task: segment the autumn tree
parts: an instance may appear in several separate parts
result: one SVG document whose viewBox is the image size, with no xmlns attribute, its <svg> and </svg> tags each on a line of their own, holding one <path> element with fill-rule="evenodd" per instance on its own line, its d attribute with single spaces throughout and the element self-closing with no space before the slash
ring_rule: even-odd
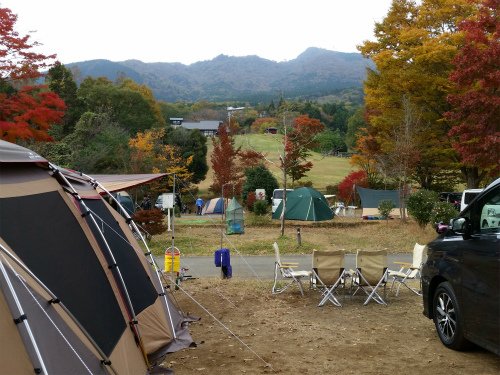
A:
<svg viewBox="0 0 500 375">
<path fill-rule="evenodd" d="M 369 188 L 370 186 L 368 182 L 368 176 L 365 171 L 360 170 L 358 171 L 352 172 L 342 180 L 338 187 L 338 198 L 348 205 L 350 201 L 356 200 L 357 193 L 354 186 L 361 186 L 359 187 Z"/>
<path fill-rule="evenodd" d="M 447 98 L 448 102 L 453 106 L 453 110 L 446 113 L 447 117 L 458 124 L 450 130 L 449 135 L 455 138 L 453 146 L 460 155 L 465 165 L 485 171 L 489 170 L 492 176 L 498 175 L 500 171 L 500 12 L 500 0 L 486 0 L 482 5 L 477 16 L 467 19 L 460 24 L 459 29 L 465 32 L 466 44 L 455 57 L 452 63 L 456 68 L 450 75 L 450 80 L 456 84 L 460 92 L 454 95 L 450 94 Z M 478 178 L 471 178 L 467 180 L 467 188 L 478 188 Z"/>
<path fill-rule="evenodd" d="M 443 120 L 443 113 L 451 109 L 445 97 L 454 90 L 454 84 L 447 79 L 452 69 L 451 61 L 457 52 L 457 47 L 464 45 L 464 37 L 455 24 L 474 13 L 474 5 L 464 0 L 450 0 L 444 1 L 424 0 L 419 4 L 411 0 L 393 0 L 390 10 L 382 22 L 374 24 L 376 41 L 366 41 L 358 48 L 364 56 L 374 61 L 377 69 L 368 69 L 364 87 L 366 107 L 365 117 L 367 133 L 366 140 L 374 143 L 363 148 L 372 150 L 372 156 L 385 154 L 398 148 L 392 135 L 395 124 L 404 124 L 408 107 L 420 115 L 419 128 L 414 130 L 412 140 L 414 147 L 420 151 L 420 157 L 413 169 L 413 176 L 423 187 L 431 188 L 439 172 L 445 169 L 457 168 L 461 160 L 459 155 L 454 151 L 448 133 L 452 124 Z M 473 171 L 465 169 L 466 174 Z M 409 100 L 409 106 L 403 102 Z"/>
<path fill-rule="evenodd" d="M 18 139 L 42 141 L 54 141 L 47 132 L 54 123 L 60 123 L 66 107 L 61 99 L 55 93 L 47 91 L 46 86 L 32 84 L 42 75 L 39 71 L 50 67 L 50 61 L 57 57 L 53 55 L 48 56 L 33 52 L 32 48 L 39 46 L 39 42 L 30 42 L 30 34 L 22 37 L 13 29 L 18 17 L 7 8 L 0 8 L 0 139 L 15 143 Z"/>
<path fill-rule="evenodd" d="M 180 150 L 177 146 L 165 145 L 161 141 L 164 134 L 164 129 L 159 130 L 153 130 L 142 133 L 138 133 L 137 137 L 130 139 L 129 144 L 131 150 L 131 165 L 133 173 L 171 173 L 177 175 L 178 178 L 184 182 L 184 188 L 188 188 L 193 174 L 187 170 L 192 161 L 192 156 L 185 161 L 180 154 Z M 159 193 L 169 191 L 169 186 L 173 185 L 173 177 L 153 183 L 151 189 Z"/>
<path fill-rule="evenodd" d="M 251 124 L 250 128 L 250 132 L 256 134 L 260 133 L 261 134 L 265 132 L 263 131 L 269 127 L 276 127 L 276 121 L 278 121 L 274 118 L 258 118 Z"/>
<path fill-rule="evenodd" d="M 226 127 L 224 124 L 219 127 L 218 138 L 212 137 L 213 150 L 211 158 L 212 167 L 214 175 L 213 182 L 209 189 L 213 193 L 217 195 L 222 194 L 223 186 L 227 184 L 232 184 L 236 194 L 240 194 L 243 181 L 243 166 L 240 160 L 241 146 L 236 148 L 234 147 L 235 140 L 227 131 Z M 230 191 L 228 188 L 226 191 Z"/>
<path fill-rule="evenodd" d="M 313 165 L 306 159 L 311 149 L 317 145 L 316 138 L 319 133 L 325 128 L 325 125 L 316 119 L 310 119 L 308 115 L 299 115 L 297 112 L 297 107 L 296 103 L 290 103 L 280 99 L 280 104 L 278 108 L 278 113 L 283 118 L 276 135 L 270 134 L 276 142 L 276 150 L 278 162 L 266 155 L 260 152 L 267 162 L 280 169 L 281 179 L 281 185 L 284 190 L 283 195 L 283 208 L 281 218 L 280 236 L 284 235 L 285 220 L 284 215 L 286 208 L 286 191 L 289 178 L 302 177 L 306 170 Z M 254 151 L 259 152 L 258 147 L 253 145 L 249 145 Z"/>
<path fill-rule="evenodd" d="M 287 169 L 287 173 L 291 180 L 291 187 L 294 188 L 294 182 L 299 180 L 305 176 L 307 172 L 311 170 L 313 166 L 312 162 L 306 159 L 311 155 L 311 150 L 319 144 L 316 139 L 318 134 L 324 130 L 325 124 L 321 123 L 319 119 L 312 119 L 307 115 L 300 115 L 298 118 L 294 119 L 291 132 L 287 136 L 288 138 L 286 148 L 285 164 L 289 166 Z"/>
</svg>

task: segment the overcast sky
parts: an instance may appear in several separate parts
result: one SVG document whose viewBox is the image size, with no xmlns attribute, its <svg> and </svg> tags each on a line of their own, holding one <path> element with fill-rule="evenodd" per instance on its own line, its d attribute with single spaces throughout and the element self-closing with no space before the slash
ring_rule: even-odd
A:
<svg viewBox="0 0 500 375">
<path fill-rule="evenodd" d="M 357 52 L 356 46 L 369 39 L 373 40 L 374 23 L 381 21 L 388 11 L 392 0 L 310 0 L 306 1 L 274 0 L 233 1 L 225 0 L 145 0 L 141 1 L 89 0 L 78 1 L 64 0 L 0 0 L 0 5 L 18 15 L 16 30 L 22 35 L 35 30 L 32 39 L 45 45 L 38 51 L 47 55 L 55 53 L 59 61 L 64 64 L 95 59 L 107 59 L 113 61 L 136 59 L 145 62 L 180 62 L 185 64 L 212 59 L 221 54 L 232 56 L 256 55 L 269 60 L 280 61 L 293 59 L 309 47 L 317 47 L 343 52 Z"/>
</svg>

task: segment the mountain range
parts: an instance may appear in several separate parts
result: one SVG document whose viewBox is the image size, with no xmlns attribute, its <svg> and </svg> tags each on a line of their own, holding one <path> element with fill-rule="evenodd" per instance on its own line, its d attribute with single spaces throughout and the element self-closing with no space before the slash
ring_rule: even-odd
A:
<svg viewBox="0 0 500 375">
<path fill-rule="evenodd" d="M 366 67 L 374 68 L 372 61 L 364 58 L 358 53 L 346 53 L 311 47 L 299 55 L 296 59 L 282 62 L 277 62 L 254 56 L 239 57 L 220 55 L 211 60 L 198 62 L 188 65 L 177 63 L 147 63 L 137 60 L 129 60 L 117 62 L 102 59 L 79 62 L 65 65 L 69 67 L 77 65 L 83 77 L 100 77 L 104 76 L 113 82 L 122 74 L 141 85 L 144 84 L 152 89 L 155 99 L 170 102 L 181 101 L 194 102 L 205 100 L 210 102 L 235 101 L 255 103 L 269 101 L 280 97 L 281 92 L 286 99 L 305 99 L 312 100 L 337 94 L 342 90 L 348 88 L 360 88 L 366 75 Z"/>
</svg>

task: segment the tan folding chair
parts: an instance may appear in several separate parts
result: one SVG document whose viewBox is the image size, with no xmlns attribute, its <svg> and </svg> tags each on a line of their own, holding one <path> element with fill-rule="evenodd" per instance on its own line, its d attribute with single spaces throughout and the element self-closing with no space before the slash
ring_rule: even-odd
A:
<svg viewBox="0 0 500 375">
<path fill-rule="evenodd" d="M 400 271 L 396 271 L 388 270 L 388 276 L 393 278 L 390 291 L 392 291 L 395 282 L 399 282 L 399 284 L 396 292 L 396 296 L 398 296 L 401 286 L 404 285 L 410 290 L 417 295 L 421 295 L 421 287 L 418 291 L 413 288 L 407 284 L 407 281 L 414 280 L 418 277 L 420 281 L 421 272 L 420 271 L 423 264 L 423 256 L 426 245 L 421 245 L 416 243 L 413 250 L 413 259 L 411 264 L 402 262 L 393 262 L 401 266 Z"/>
<path fill-rule="evenodd" d="M 334 295 L 339 288 L 345 288 L 345 252 L 342 250 L 335 250 L 319 251 L 314 248 L 313 253 L 312 263 L 311 284 L 312 288 L 320 292 L 323 297 L 318 306 L 322 306 L 328 301 L 329 301 L 336 306 L 342 307 L 342 305 Z"/>
<path fill-rule="evenodd" d="M 352 271 L 351 288 L 357 288 L 351 295 L 355 295 L 358 290 L 362 290 L 368 297 L 364 303 L 365 306 L 372 299 L 376 302 L 383 305 L 387 305 L 385 301 L 386 293 L 387 276 L 388 272 L 387 265 L 387 250 L 372 251 L 358 250 L 356 257 L 356 271 Z M 379 287 L 384 287 L 384 298 L 381 297 L 377 291 Z"/>
<path fill-rule="evenodd" d="M 311 277 L 309 271 L 294 271 L 293 269 L 298 267 L 298 263 L 285 263 L 281 262 L 279 248 L 276 242 L 273 245 L 275 252 L 275 263 L 274 280 L 274 284 L 272 290 L 272 294 L 279 294 L 286 290 L 290 286 L 296 283 L 298 286 L 303 297 L 304 296 L 303 287 L 301 281 L 302 277 Z M 288 284 L 283 287 L 279 288 L 277 286 L 279 274 L 286 279 L 291 280 Z"/>
</svg>

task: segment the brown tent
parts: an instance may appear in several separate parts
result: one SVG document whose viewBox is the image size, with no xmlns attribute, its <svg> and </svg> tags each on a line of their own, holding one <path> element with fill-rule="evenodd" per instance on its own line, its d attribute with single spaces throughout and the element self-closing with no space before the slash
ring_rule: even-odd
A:
<svg viewBox="0 0 500 375">
<path fill-rule="evenodd" d="M 167 353 L 179 350 L 193 344 L 187 328 L 187 320 L 162 287 L 160 276 L 135 239 L 125 220 L 103 200 L 94 186 L 83 179 L 74 179 L 29 150 L 4 141 L 0 141 L 0 374 L 147 374 Z"/>
</svg>

